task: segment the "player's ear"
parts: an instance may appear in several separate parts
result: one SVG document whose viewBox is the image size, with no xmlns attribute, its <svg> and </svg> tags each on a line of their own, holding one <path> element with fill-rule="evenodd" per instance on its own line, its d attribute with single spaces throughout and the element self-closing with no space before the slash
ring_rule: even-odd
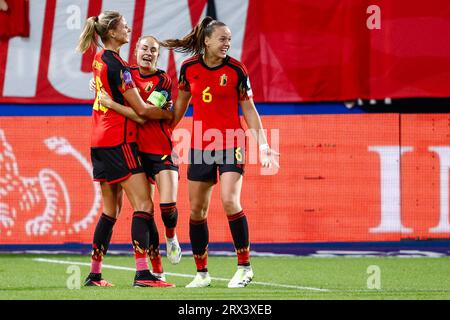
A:
<svg viewBox="0 0 450 320">
<path fill-rule="evenodd" d="M 113 38 L 114 39 L 115 38 L 115 34 L 114 30 L 110 29 L 109 31 L 108 29 L 108 36 L 109 38 Z"/>
<path fill-rule="evenodd" d="M 210 39 L 209 37 L 205 36 L 204 42 L 205 48 L 208 48 L 209 47 Z"/>
<path fill-rule="evenodd" d="M 135 58 L 137 59 L 138 52 L 139 46 L 139 40 L 136 44 L 135 48 L 134 53 Z"/>
</svg>

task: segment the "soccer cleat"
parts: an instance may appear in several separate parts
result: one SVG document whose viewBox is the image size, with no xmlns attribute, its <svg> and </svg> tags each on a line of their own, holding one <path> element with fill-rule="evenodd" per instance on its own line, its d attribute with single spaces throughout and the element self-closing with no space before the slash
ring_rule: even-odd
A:
<svg viewBox="0 0 450 320">
<path fill-rule="evenodd" d="M 133 285 L 135 287 L 175 287 L 175 285 L 161 280 L 159 279 L 155 276 L 148 270 L 143 270 L 141 271 L 137 271 L 135 277 Z"/>
<path fill-rule="evenodd" d="M 180 261 L 182 254 L 181 248 L 178 241 L 176 234 L 173 238 L 167 238 L 166 236 L 166 251 L 167 257 L 170 263 L 173 264 L 178 264 Z"/>
<path fill-rule="evenodd" d="M 154 276 L 158 279 L 162 281 L 166 281 L 165 273 L 163 272 L 164 273 L 159 273 L 151 272 L 153 276 Z"/>
<path fill-rule="evenodd" d="M 84 285 L 85 286 L 89 286 L 108 287 L 112 287 L 115 286 L 111 283 L 101 278 L 101 274 L 91 273 L 90 273 L 86 279 Z"/>
<path fill-rule="evenodd" d="M 186 288 L 201 288 L 210 286 L 211 280 L 211 278 L 208 272 L 197 272 L 197 273 L 193 280 L 187 286 L 186 284 Z"/>
<path fill-rule="evenodd" d="M 252 268 L 249 266 L 238 266 L 238 268 L 235 274 L 228 284 L 228 288 L 242 288 L 246 286 L 251 282 L 254 275 L 253 274 Z"/>
</svg>

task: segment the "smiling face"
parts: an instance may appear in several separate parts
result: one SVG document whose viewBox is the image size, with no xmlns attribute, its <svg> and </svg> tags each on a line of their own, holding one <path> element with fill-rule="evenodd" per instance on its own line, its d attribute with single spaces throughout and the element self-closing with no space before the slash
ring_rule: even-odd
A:
<svg viewBox="0 0 450 320">
<path fill-rule="evenodd" d="M 210 37 L 206 36 L 205 39 L 205 47 L 208 55 L 215 58 L 220 58 L 222 59 L 226 57 L 227 53 L 230 48 L 231 44 L 231 33 L 230 29 L 226 26 L 216 26 L 213 31 Z"/>
<path fill-rule="evenodd" d="M 143 38 L 137 43 L 136 54 L 137 62 L 139 67 L 146 70 L 156 70 L 157 61 L 159 56 L 159 51 L 160 47 L 158 42 L 154 37 L 148 36 Z"/>
<path fill-rule="evenodd" d="M 124 17 L 121 17 L 119 22 L 115 28 L 110 30 L 109 31 L 109 38 L 119 43 L 120 45 L 125 44 L 129 42 L 129 34 L 131 30 L 128 26 L 126 21 Z"/>
</svg>

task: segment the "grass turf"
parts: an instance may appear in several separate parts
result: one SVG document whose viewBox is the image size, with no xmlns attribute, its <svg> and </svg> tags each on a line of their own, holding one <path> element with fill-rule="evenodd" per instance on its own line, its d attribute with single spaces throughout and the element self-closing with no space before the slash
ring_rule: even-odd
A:
<svg viewBox="0 0 450 320">
<path fill-rule="evenodd" d="M 253 283 L 242 289 L 228 289 L 226 280 L 231 278 L 235 270 L 236 259 L 232 257 L 209 257 L 209 269 L 211 276 L 219 279 L 213 281 L 211 287 L 199 289 L 187 289 L 183 287 L 192 280 L 195 269 L 192 257 L 183 257 L 180 264 L 173 266 L 163 257 L 163 261 L 168 281 L 176 284 L 177 288 L 132 288 L 134 260 L 131 256 L 107 256 L 103 264 L 122 267 L 123 271 L 103 267 L 103 277 L 116 285 L 112 288 L 83 287 L 79 289 L 68 289 L 67 282 L 72 273 L 67 272 L 72 263 L 83 263 L 87 265 L 76 265 L 75 270 L 79 267 L 82 283 L 89 271 L 89 257 L 77 255 L 22 255 L 0 254 L 0 300 L 64 299 L 91 300 L 95 299 L 146 300 L 260 300 L 348 299 L 450 299 L 450 258 L 398 258 L 394 257 L 362 258 L 262 257 L 252 257 L 252 264 L 255 275 Z M 369 289 L 367 285 L 369 276 L 368 267 L 374 265 L 380 268 L 381 289 Z M 37 258 L 61 261 L 64 264 L 36 261 Z M 313 290 L 321 289 L 326 291 Z"/>
</svg>

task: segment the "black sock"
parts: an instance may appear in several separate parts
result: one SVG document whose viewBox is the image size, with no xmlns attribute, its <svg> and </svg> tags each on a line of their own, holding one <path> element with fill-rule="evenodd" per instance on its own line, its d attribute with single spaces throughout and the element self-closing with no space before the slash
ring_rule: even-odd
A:
<svg viewBox="0 0 450 320">
<path fill-rule="evenodd" d="M 193 254 L 197 268 L 198 272 L 207 272 L 207 249 L 209 241 L 209 234 L 207 222 L 207 218 L 201 221 L 190 220 L 189 229 L 190 238 L 192 249 Z"/>
<path fill-rule="evenodd" d="M 158 256 L 159 254 L 159 244 L 160 246 L 159 239 L 159 234 L 153 215 L 151 219 L 147 221 L 147 225 L 149 230 L 149 255 L 151 260 Z"/>
<path fill-rule="evenodd" d="M 172 202 L 174 203 L 162 203 L 160 204 L 161 214 L 162 219 L 166 228 L 175 228 L 177 224 L 178 216 L 178 211 L 176 206 L 176 202 Z"/>
<path fill-rule="evenodd" d="M 234 244 L 238 257 L 238 265 L 242 265 L 246 266 L 250 265 L 249 258 L 249 234 L 248 223 L 245 215 L 243 211 L 242 211 L 228 217 L 229 225 L 231 231 Z"/>
<path fill-rule="evenodd" d="M 149 228 L 148 224 L 150 220 L 153 220 L 153 214 L 141 211 L 137 211 L 133 213 L 131 230 L 132 240 L 133 245 L 135 250 L 135 254 L 141 254 L 146 256 L 149 248 L 149 239 L 150 235 Z"/>
<path fill-rule="evenodd" d="M 116 219 L 107 215 L 102 213 L 97 223 L 93 239 L 93 248 L 92 257 L 94 260 L 101 261 L 103 257 L 107 252 L 112 235 L 113 231 L 113 227 L 116 221 Z"/>
</svg>

